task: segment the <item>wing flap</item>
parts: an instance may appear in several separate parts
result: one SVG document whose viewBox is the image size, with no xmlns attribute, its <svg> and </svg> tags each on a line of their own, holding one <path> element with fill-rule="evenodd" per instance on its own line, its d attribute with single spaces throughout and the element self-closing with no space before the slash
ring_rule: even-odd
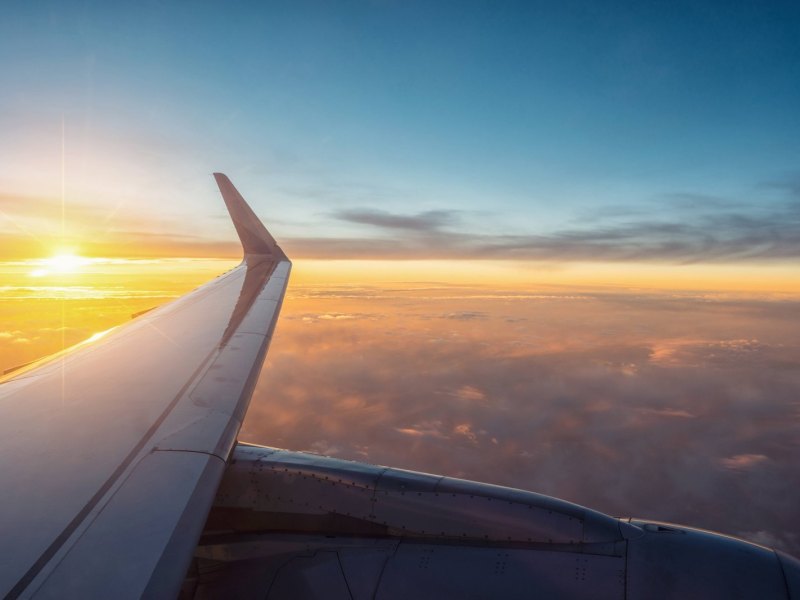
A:
<svg viewBox="0 0 800 600">
<path fill-rule="evenodd" d="M 37 587 L 34 598 L 116 598 L 175 597 L 180 587 L 214 496 L 209 490 L 215 488 L 224 471 L 225 463 L 216 457 L 194 452 L 152 452 L 142 459 L 110 500 L 81 533 L 80 541 L 67 551 L 54 556 L 60 562 L 52 572 L 41 574 L 31 587 Z"/>
</svg>

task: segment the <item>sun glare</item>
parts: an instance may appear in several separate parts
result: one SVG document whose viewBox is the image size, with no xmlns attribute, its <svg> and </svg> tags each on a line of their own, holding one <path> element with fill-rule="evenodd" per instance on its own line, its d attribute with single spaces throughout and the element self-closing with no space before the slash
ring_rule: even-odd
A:
<svg viewBox="0 0 800 600">
<path fill-rule="evenodd" d="M 51 275 L 73 274 L 78 272 L 92 260 L 75 254 L 67 253 L 62 253 L 36 262 L 37 268 L 28 273 L 33 277 L 41 277 Z"/>
</svg>

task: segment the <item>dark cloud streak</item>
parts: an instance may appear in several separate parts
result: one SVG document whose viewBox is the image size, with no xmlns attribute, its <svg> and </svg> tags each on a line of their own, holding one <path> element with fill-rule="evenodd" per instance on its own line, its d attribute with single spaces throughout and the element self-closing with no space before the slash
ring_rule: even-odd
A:
<svg viewBox="0 0 800 600">
<path fill-rule="evenodd" d="M 601 221 L 594 227 L 572 229 L 533 235 L 471 233 L 451 229 L 459 222 L 454 211 L 430 211 L 409 216 L 365 209 L 341 211 L 334 214 L 341 220 L 374 226 L 384 230 L 384 235 L 367 238 L 293 238 L 286 240 L 285 245 L 295 256 L 311 258 L 454 259 L 515 259 L 555 261 L 633 261 L 681 264 L 696 263 L 777 262 L 797 260 L 800 256 L 800 205 L 788 202 L 770 210 L 752 210 L 748 212 L 691 210 L 679 220 L 641 220 L 608 224 Z"/>
<path fill-rule="evenodd" d="M 422 212 L 414 215 L 398 215 L 385 211 L 369 209 L 349 209 L 335 212 L 333 216 L 340 220 L 394 230 L 405 230 L 415 232 L 429 232 L 438 231 L 444 227 L 453 224 L 457 221 L 458 211 L 446 210 L 439 210 Z"/>
</svg>

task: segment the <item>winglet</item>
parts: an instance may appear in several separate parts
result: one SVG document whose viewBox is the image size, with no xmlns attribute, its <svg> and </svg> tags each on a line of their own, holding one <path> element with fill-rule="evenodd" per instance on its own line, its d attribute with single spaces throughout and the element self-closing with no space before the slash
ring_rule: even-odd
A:
<svg viewBox="0 0 800 600">
<path fill-rule="evenodd" d="M 245 258 L 252 256 L 270 257 L 279 260 L 287 258 L 274 239 L 237 190 L 227 176 L 221 173 L 213 173 L 241 242 L 244 250 Z"/>
</svg>

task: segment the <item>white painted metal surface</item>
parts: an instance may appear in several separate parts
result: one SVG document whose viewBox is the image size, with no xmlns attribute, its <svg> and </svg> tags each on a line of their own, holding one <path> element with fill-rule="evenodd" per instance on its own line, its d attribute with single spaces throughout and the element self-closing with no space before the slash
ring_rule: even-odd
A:
<svg viewBox="0 0 800 600">
<path fill-rule="evenodd" d="M 95 342 L 81 346 L 59 358 L 17 374 L 0 385 L 0 535 L 5 550 L 0 554 L 0 597 L 138 597 L 150 589 L 168 596 L 178 591 L 235 440 L 274 328 L 291 264 L 225 176 L 217 174 L 217 180 L 245 249 L 242 265 L 173 303 L 145 314 Z"/>
</svg>

